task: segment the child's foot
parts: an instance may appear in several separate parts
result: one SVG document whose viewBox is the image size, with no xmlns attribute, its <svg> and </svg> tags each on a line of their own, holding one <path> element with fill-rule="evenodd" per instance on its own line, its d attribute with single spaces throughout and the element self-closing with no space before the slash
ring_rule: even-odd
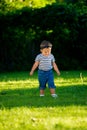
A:
<svg viewBox="0 0 87 130">
<path fill-rule="evenodd" d="M 40 97 L 44 97 L 44 94 L 40 94 Z"/>
<path fill-rule="evenodd" d="M 52 97 L 57 98 L 58 97 L 57 94 L 51 94 Z"/>
</svg>

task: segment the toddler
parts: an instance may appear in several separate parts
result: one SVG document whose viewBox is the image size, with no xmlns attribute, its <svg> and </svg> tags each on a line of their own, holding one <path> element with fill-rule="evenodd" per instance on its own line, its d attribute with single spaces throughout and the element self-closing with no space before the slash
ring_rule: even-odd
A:
<svg viewBox="0 0 87 130">
<path fill-rule="evenodd" d="M 60 72 L 55 62 L 55 58 L 54 58 L 53 54 L 51 54 L 52 45 L 49 41 L 43 40 L 45 41 L 42 41 L 40 45 L 40 49 L 41 53 L 37 55 L 35 59 L 35 63 L 34 63 L 32 68 L 30 72 L 30 75 L 33 75 L 34 72 L 37 67 L 38 67 L 38 78 L 39 82 L 40 94 L 41 97 L 44 96 L 44 91 L 46 87 L 47 82 L 48 83 L 48 87 L 50 90 L 51 96 L 56 98 L 57 96 L 56 92 L 55 94 L 55 90 L 56 86 L 55 88 L 53 73 L 52 68 L 55 70 L 58 75 L 60 75 Z"/>
</svg>

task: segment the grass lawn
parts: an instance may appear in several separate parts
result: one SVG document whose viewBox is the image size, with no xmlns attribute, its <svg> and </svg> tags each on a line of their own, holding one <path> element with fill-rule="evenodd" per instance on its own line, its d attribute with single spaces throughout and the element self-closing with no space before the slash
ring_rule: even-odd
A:
<svg viewBox="0 0 87 130">
<path fill-rule="evenodd" d="M 58 77 L 56 73 L 54 73 L 56 88 L 56 93 L 58 94 L 58 98 L 52 98 L 50 95 L 49 89 L 47 87 L 45 93 L 45 97 L 39 97 L 38 81 L 37 77 L 37 73 L 36 71 L 32 77 L 29 76 L 28 72 L 23 72 L 5 73 L 1 73 L 0 76 L 0 130 L 87 130 L 87 71 L 62 71 L 60 76 Z"/>
</svg>

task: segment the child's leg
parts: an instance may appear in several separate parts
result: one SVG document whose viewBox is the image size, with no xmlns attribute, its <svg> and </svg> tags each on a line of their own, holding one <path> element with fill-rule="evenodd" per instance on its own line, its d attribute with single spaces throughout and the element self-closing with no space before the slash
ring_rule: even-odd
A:
<svg viewBox="0 0 87 130">
<path fill-rule="evenodd" d="M 38 70 L 38 74 L 39 86 L 40 92 L 40 96 L 44 96 L 44 91 L 46 87 L 47 78 L 46 80 L 45 72 L 41 70 Z"/>
<path fill-rule="evenodd" d="M 55 94 L 55 89 L 54 88 L 50 88 L 50 92 L 51 94 Z"/>
<path fill-rule="evenodd" d="M 55 94 L 55 89 L 54 88 L 50 88 L 50 92 L 52 97 L 56 98 L 57 96 L 57 94 Z"/>
<path fill-rule="evenodd" d="M 57 97 L 57 94 L 55 94 L 55 88 L 56 88 L 54 83 L 54 79 L 52 70 L 50 71 L 49 72 L 48 85 L 48 86 L 50 90 L 51 96 L 53 97 Z"/>
<path fill-rule="evenodd" d="M 44 89 L 40 89 L 40 96 L 44 96 Z"/>
</svg>

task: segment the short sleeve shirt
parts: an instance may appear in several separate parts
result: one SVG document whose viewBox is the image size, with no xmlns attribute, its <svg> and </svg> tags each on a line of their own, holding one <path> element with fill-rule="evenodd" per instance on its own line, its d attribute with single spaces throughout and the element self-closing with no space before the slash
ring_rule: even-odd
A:
<svg viewBox="0 0 87 130">
<path fill-rule="evenodd" d="M 52 63 L 55 62 L 55 58 L 54 58 L 53 54 L 48 55 L 50 56 L 45 56 L 41 54 L 38 54 L 35 59 L 35 61 L 38 61 L 39 63 L 39 67 L 38 67 L 40 70 L 47 71 L 52 69 L 53 68 Z"/>
</svg>

